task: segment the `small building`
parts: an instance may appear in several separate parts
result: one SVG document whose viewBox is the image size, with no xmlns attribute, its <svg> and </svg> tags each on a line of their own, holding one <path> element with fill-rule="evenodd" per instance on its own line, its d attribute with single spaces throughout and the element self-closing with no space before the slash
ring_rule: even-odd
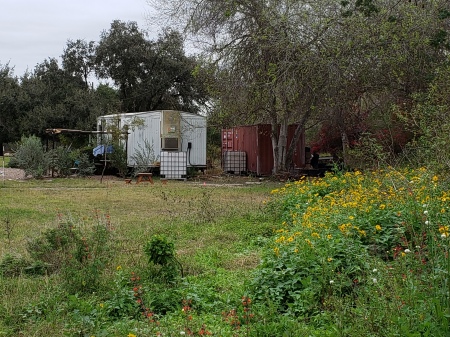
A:
<svg viewBox="0 0 450 337">
<path fill-rule="evenodd" d="M 240 126 L 222 130 L 222 165 L 225 172 L 237 174 L 254 174 L 258 176 L 268 176 L 272 175 L 274 164 L 273 150 L 271 136 L 271 124 L 256 124 L 258 125 Z M 304 132 L 302 132 L 294 152 L 293 163 L 293 169 L 304 168 L 306 164 L 305 141 L 305 137 Z M 296 129 L 298 125 L 289 125 L 288 130 L 287 147 L 289 147 Z"/>
<path fill-rule="evenodd" d="M 98 145 L 106 144 L 110 136 L 101 132 L 114 128 L 126 132 L 125 146 L 127 155 L 127 165 L 134 168 L 137 164 L 137 158 L 141 157 L 144 152 L 150 160 L 149 167 L 160 167 L 160 173 L 162 177 L 170 179 L 179 179 L 186 178 L 186 170 L 191 167 L 203 170 L 206 166 L 206 117 L 185 112 L 169 110 L 140 112 L 106 115 L 97 118 Z"/>
</svg>

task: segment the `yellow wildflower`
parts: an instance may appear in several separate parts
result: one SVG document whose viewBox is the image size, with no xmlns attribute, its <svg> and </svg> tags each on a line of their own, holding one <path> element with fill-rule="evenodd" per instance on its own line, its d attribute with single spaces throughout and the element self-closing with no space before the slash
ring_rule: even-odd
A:
<svg viewBox="0 0 450 337">
<path fill-rule="evenodd" d="M 116 267 L 117 272 L 118 271 L 122 270 L 122 267 L 120 265 Z"/>
<path fill-rule="evenodd" d="M 377 231 L 381 231 L 382 229 L 382 228 L 378 223 L 375 227 L 376 232 Z"/>
<path fill-rule="evenodd" d="M 129 337 L 137 337 L 135 334 L 131 333 L 130 333 L 126 336 Z"/>
<path fill-rule="evenodd" d="M 285 236 L 283 236 L 279 237 L 276 241 L 277 243 L 281 243 L 285 241 Z"/>
<path fill-rule="evenodd" d="M 441 235 L 441 236 L 446 237 L 450 236 L 449 235 L 449 229 L 450 227 L 447 225 L 443 226 L 439 226 L 439 231 Z"/>
<path fill-rule="evenodd" d="M 277 247 L 275 247 L 274 250 L 275 255 L 278 256 L 279 256 L 279 248 Z"/>
</svg>

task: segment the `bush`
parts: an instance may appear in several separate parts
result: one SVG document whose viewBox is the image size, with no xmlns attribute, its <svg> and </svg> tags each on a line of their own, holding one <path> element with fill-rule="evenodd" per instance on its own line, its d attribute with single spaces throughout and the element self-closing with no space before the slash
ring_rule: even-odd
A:
<svg viewBox="0 0 450 337">
<path fill-rule="evenodd" d="M 51 163 L 50 165 L 53 171 L 57 173 L 60 176 L 67 176 L 71 174 L 70 168 L 72 168 L 74 162 L 72 154 L 69 147 L 60 146 L 48 152 Z"/>
<path fill-rule="evenodd" d="M 25 270 L 26 266 L 30 263 L 20 255 L 12 254 L 7 253 L 2 259 L 0 263 L 0 275 L 7 277 L 13 277 L 21 275 Z"/>
<path fill-rule="evenodd" d="M 85 292 L 96 290 L 100 283 L 100 276 L 111 256 L 111 232 L 109 226 L 109 218 L 106 224 L 99 222 L 92 225 L 82 227 L 71 219 L 66 222 L 61 222 L 57 228 L 48 229 L 39 237 L 29 241 L 27 249 L 36 266 L 45 266 L 47 272 L 59 272 L 63 278 L 66 288 L 69 293 Z"/>
<path fill-rule="evenodd" d="M 39 178 L 45 175 L 50 165 L 50 158 L 47 153 L 45 153 L 40 139 L 34 135 L 29 137 L 22 137 L 21 141 L 17 145 L 17 150 L 16 150 L 13 158 L 11 158 L 11 167 L 16 167 L 24 170 L 26 175 L 30 175 L 36 178 Z"/>
<path fill-rule="evenodd" d="M 127 161 L 127 153 L 125 147 L 122 143 L 118 142 L 117 142 L 113 144 L 113 151 L 109 156 L 111 163 L 112 166 L 117 169 L 119 176 L 124 177 L 127 175 L 128 166 Z"/>
<path fill-rule="evenodd" d="M 78 174 L 81 176 L 89 176 L 95 173 L 95 166 L 93 162 L 90 158 L 88 154 L 84 152 L 79 153 L 78 151 L 77 154 L 76 158 L 77 162 Z"/>
<path fill-rule="evenodd" d="M 161 235 L 154 235 L 150 241 L 145 244 L 144 251 L 148 258 L 149 262 L 155 265 L 159 265 L 161 268 L 159 272 L 162 276 L 167 282 L 174 282 L 175 280 L 180 274 L 180 272 L 183 276 L 182 267 L 175 255 L 174 244 L 168 241 L 166 237 Z"/>
<path fill-rule="evenodd" d="M 150 166 L 154 164 L 157 159 L 154 152 L 154 144 L 149 142 L 148 140 L 144 140 L 144 146 L 138 143 L 138 148 L 135 153 L 132 157 L 132 160 L 136 163 L 132 173 L 136 176 L 139 173 L 143 172 L 147 172 Z"/>
</svg>

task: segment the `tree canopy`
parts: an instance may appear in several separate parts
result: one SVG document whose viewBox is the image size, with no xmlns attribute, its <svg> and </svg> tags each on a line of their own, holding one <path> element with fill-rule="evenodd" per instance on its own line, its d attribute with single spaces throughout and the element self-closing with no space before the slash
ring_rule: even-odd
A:
<svg viewBox="0 0 450 337">
<path fill-rule="evenodd" d="M 175 0 L 167 3 L 161 0 L 150 0 L 160 11 L 158 15 L 170 20 L 174 18 L 183 25 L 185 32 L 197 39 L 213 65 L 212 93 L 216 96 L 216 119 L 228 123 L 271 123 L 275 163 L 275 171 L 288 169 L 293 147 L 286 149 L 286 124 L 297 123 L 300 129 L 319 124 L 334 132 L 318 133 L 326 137 L 333 133 L 338 134 L 337 146 L 318 149 L 340 154 L 349 163 L 349 148 L 356 145 L 364 134 L 378 135 L 382 144 L 395 148 L 391 137 L 400 131 L 392 107 L 399 104 L 408 105 L 414 93 L 426 91 L 436 67 L 448 61 L 449 23 L 449 2 L 442 0 L 425 2 L 389 0 L 321 0 L 317 1 L 299 0 L 266 1 L 252 0 L 221 1 L 217 0 Z M 322 140 L 317 143 L 318 147 L 325 144 Z"/>
<path fill-rule="evenodd" d="M 164 30 L 155 41 L 147 38 L 147 34 L 138 27 L 136 22 L 124 22 L 116 20 L 111 23 L 110 29 L 102 32 L 99 41 L 68 40 L 61 56 L 61 65 L 55 57 L 44 60 L 31 71 L 24 74 L 20 78 L 13 75 L 13 69 L 8 64 L 0 66 L 0 142 L 10 142 L 19 140 L 22 135 L 34 135 L 43 136 L 46 128 L 60 128 L 94 130 L 97 116 L 106 114 L 164 109 L 180 110 L 198 113 L 209 98 L 201 80 L 195 73 L 199 63 L 195 57 L 186 55 L 182 35 L 173 30 Z"/>
</svg>

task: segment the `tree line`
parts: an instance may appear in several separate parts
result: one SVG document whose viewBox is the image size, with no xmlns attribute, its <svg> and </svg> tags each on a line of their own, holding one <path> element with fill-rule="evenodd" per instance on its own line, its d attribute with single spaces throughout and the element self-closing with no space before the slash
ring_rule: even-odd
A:
<svg viewBox="0 0 450 337">
<path fill-rule="evenodd" d="M 196 56 L 188 56 L 185 51 L 182 35 L 174 30 L 166 29 L 154 40 L 149 39 L 145 31 L 141 30 L 135 22 L 124 22 L 118 20 L 111 22 L 111 27 L 101 33 L 99 41 L 68 40 L 61 56 L 61 64 L 54 58 L 46 59 L 32 70 L 19 77 L 13 74 L 14 68 L 8 64 L 0 64 L 0 143 L 14 142 L 21 139 L 22 135 L 44 136 L 46 128 L 61 128 L 91 130 L 95 129 L 96 118 L 101 115 L 117 113 L 166 109 L 182 110 L 197 113 L 208 98 L 204 85 L 194 73 L 198 63 Z"/>
</svg>

